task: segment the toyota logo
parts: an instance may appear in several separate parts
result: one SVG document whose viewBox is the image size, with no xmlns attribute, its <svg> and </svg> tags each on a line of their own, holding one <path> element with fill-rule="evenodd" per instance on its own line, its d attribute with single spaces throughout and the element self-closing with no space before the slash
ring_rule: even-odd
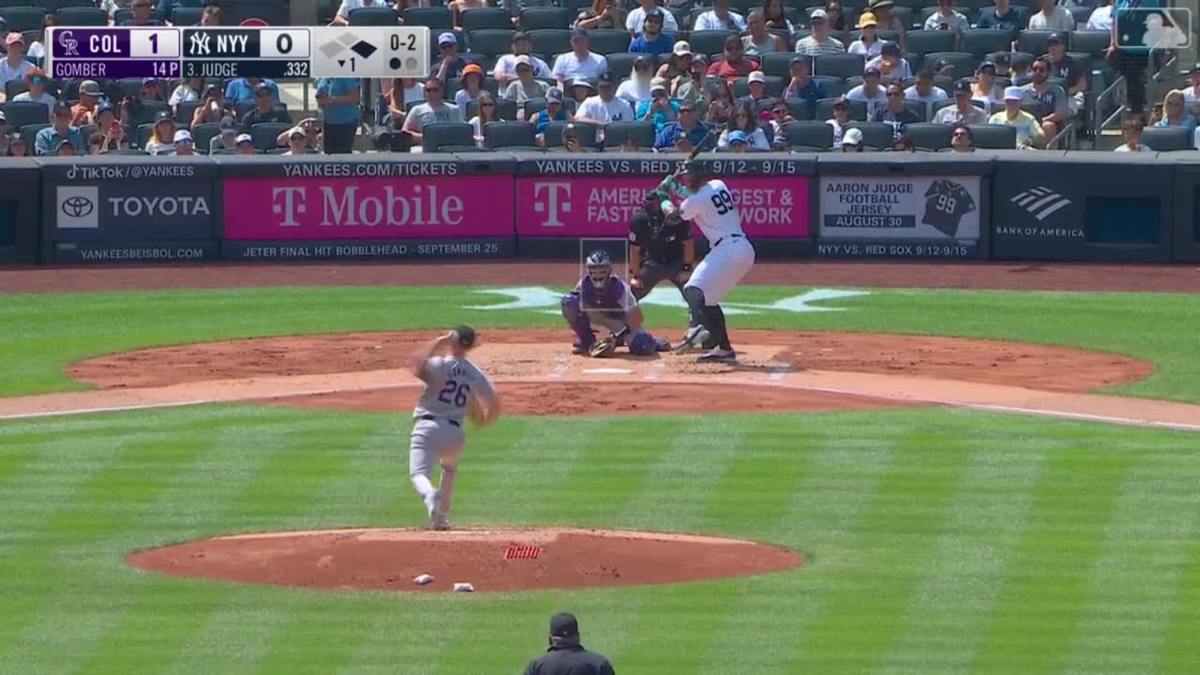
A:
<svg viewBox="0 0 1200 675">
<path fill-rule="evenodd" d="M 93 211 L 95 207 L 91 200 L 81 196 L 72 196 L 62 201 L 61 208 L 62 213 L 67 216 L 73 218 L 81 218 L 90 215 Z"/>
</svg>

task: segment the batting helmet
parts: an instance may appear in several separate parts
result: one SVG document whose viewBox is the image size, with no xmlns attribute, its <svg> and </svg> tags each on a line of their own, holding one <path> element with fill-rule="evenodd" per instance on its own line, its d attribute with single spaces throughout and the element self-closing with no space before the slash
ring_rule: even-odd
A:
<svg viewBox="0 0 1200 675">
<path fill-rule="evenodd" d="M 612 265 L 611 258 L 606 251 L 598 249 L 589 253 L 585 261 L 585 265 L 589 276 L 595 288 L 600 289 L 606 285 L 612 272 Z"/>
</svg>

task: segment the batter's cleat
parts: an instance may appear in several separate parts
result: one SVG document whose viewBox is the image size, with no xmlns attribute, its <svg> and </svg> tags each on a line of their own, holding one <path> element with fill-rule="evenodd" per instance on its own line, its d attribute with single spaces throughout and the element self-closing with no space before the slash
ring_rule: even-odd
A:
<svg viewBox="0 0 1200 675">
<path fill-rule="evenodd" d="M 710 337 L 710 332 L 701 325 L 697 325 L 689 328 L 682 340 L 672 351 L 677 354 L 685 353 L 697 348 L 706 340 Z"/>
<path fill-rule="evenodd" d="M 437 531 L 447 531 L 451 529 L 451 524 L 448 518 L 445 514 L 435 513 L 431 519 L 430 526 L 431 529 Z"/>
<path fill-rule="evenodd" d="M 717 347 L 701 355 L 697 360 L 698 363 L 714 363 L 737 364 L 736 353 L 732 350 L 725 350 Z"/>
<path fill-rule="evenodd" d="M 580 343 L 574 343 L 572 347 L 572 355 L 589 355 L 591 345 L 585 346 Z"/>
<path fill-rule="evenodd" d="M 439 496 L 437 491 L 434 492 L 423 498 L 427 511 L 427 515 L 432 519 L 437 509 L 438 498 Z"/>
</svg>

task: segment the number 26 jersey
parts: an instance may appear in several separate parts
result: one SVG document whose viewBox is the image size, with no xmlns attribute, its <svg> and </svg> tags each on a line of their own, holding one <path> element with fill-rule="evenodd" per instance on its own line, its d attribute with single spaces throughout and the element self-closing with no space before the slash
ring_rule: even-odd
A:
<svg viewBox="0 0 1200 675">
<path fill-rule="evenodd" d="M 685 199 L 680 206 L 680 215 L 684 220 L 693 221 L 710 243 L 714 243 L 718 240 L 729 235 L 744 235 L 739 215 L 733 200 L 732 194 L 723 181 L 715 179 L 709 181 L 696 192 Z"/>
<path fill-rule="evenodd" d="M 489 406 L 495 397 L 494 388 L 488 377 L 469 360 L 434 356 L 426 361 L 422 373 L 425 387 L 413 413 L 414 418 L 427 415 L 461 422 L 470 399 L 476 397 Z"/>
</svg>

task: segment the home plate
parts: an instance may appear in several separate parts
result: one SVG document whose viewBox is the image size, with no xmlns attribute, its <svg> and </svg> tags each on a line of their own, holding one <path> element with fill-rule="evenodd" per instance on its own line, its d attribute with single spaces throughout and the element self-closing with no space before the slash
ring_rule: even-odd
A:
<svg viewBox="0 0 1200 675">
<path fill-rule="evenodd" d="M 594 368 L 592 369 L 585 369 L 581 372 L 589 374 L 613 374 L 617 375 L 624 374 L 629 374 L 633 372 L 627 369 L 619 368 Z"/>
</svg>

